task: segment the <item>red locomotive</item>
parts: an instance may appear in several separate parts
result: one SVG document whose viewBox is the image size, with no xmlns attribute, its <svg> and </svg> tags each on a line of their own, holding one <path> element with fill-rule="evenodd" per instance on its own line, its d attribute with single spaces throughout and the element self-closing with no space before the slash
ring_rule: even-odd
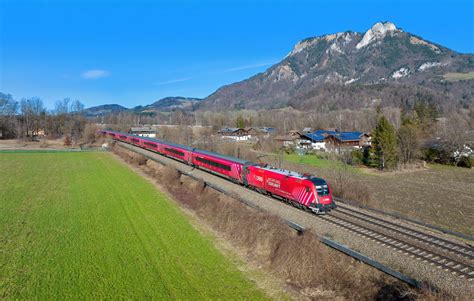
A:
<svg viewBox="0 0 474 301">
<path fill-rule="evenodd" d="M 319 214 L 323 214 L 337 206 L 334 203 L 330 186 L 324 179 L 305 174 L 305 175 L 290 171 L 276 168 L 266 165 L 256 164 L 249 161 L 220 154 L 169 142 L 157 139 L 147 138 L 134 135 L 111 131 L 105 130 L 99 132 L 108 138 L 128 143 L 157 153 L 218 175 L 264 194 L 270 195 L 281 200 L 288 202 L 302 209 L 308 209 Z"/>
</svg>

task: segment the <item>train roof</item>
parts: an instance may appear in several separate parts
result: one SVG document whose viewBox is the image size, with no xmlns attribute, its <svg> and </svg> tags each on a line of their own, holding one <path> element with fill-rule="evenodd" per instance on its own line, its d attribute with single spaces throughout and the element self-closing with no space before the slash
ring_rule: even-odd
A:
<svg viewBox="0 0 474 301">
<path fill-rule="evenodd" d="M 309 176 L 303 175 L 299 173 L 296 172 L 283 169 L 270 166 L 271 165 L 260 166 L 262 165 L 257 165 L 256 167 L 274 172 L 280 174 L 287 176 L 291 176 L 300 179 L 309 179 Z"/>
<path fill-rule="evenodd" d="M 155 142 L 166 145 L 178 148 L 184 149 L 188 151 L 193 151 L 194 149 L 194 148 L 187 146 L 179 144 L 166 141 L 154 138 L 143 137 L 141 136 L 136 136 L 144 140 Z M 131 134 L 130 134 L 128 135 L 133 135 Z M 135 136 L 134 134 L 133 136 Z"/>
<path fill-rule="evenodd" d="M 213 152 L 208 151 L 199 149 L 195 149 L 194 152 L 212 156 L 222 159 L 231 161 L 236 162 L 242 164 L 251 163 L 250 161 L 242 159 L 224 155 Z"/>
<path fill-rule="evenodd" d="M 233 157 L 220 154 L 200 149 L 198 149 L 183 145 L 166 141 L 154 138 L 144 137 L 128 133 L 124 133 L 112 131 L 108 132 L 113 132 L 119 134 L 125 134 L 127 135 L 136 137 L 140 139 L 158 143 L 166 145 L 183 149 L 194 152 L 212 156 L 222 159 L 231 161 L 242 164 L 250 163 L 252 162 L 242 159 Z"/>
<path fill-rule="evenodd" d="M 189 151 L 193 151 L 194 148 L 192 148 L 188 146 L 183 145 L 162 140 L 154 138 L 145 137 L 129 133 L 126 133 L 109 130 L 105 130 L 105 131 L 112 132 L 116 134 L 122 134 L 135 137 L 140 139 L 167 145 L 170 146 L 179 148 L 184 149 Z"/>
</svg>

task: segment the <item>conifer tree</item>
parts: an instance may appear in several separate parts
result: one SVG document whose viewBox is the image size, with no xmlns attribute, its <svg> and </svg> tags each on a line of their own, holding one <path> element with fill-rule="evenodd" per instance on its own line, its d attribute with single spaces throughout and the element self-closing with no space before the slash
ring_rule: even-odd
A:
<svg viewBox="0 0 474 301">
<path fill-rule="evenodd" d="M 372 146 L 376 160 L 381 170 L 395 168 L 397 161 L 397 138 L 396 133 L 394 128 L 387 119 L 383 116 L 381 116 L 378 121 L 377 125 L 373 133 Z"/>
</svg>

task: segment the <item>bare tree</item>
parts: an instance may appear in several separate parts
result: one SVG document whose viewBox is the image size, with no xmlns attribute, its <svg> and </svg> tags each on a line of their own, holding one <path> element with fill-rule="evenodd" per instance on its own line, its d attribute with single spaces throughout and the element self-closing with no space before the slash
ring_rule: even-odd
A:
<svg viewBox="0 0 474 301">
<path fill-rule="evenodd" d="M 405 165 L 411 163 L 415 157 L 419 145 L 418 138 L 418 131 L 415 125 L 410 123 L 404 123 L 399 129 L 397 133 L 397 137 L 399 150 L 399 161 Z"/>
<path fill-rule="evenodd" d="M 33 97 L 31 98 L 25 98 L 21 100 L 20 105 L 20 109 L 25 127 L 26 132 L 25 133 L 27 137 L 34 138 L 38 133 L 41 127 L 45 125 L 46 110 L 43 103 L 41 99 L 37 97 Z"/>
<path fill-rule="evenodd" d="M 18 102 L 16 102 L 10 94 L 5 94 L 0 92 L 0 134 L 1 132 L 0 138 L 2 139 L 9 138 L 13 138 L 15 135 L 16 120 L 16 116 L 18 109 Z"/>
</svg>

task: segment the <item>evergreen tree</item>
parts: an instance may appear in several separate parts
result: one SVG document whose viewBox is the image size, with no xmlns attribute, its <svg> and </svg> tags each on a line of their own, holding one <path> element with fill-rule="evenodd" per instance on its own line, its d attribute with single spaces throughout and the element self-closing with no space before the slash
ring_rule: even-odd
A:
<svg viewBox="0 0 474 301">
<path fill-rule="evenodd" d="M 372 145 L 373 147 L 374 155 L 379 166 L 379 168 L 383 170 L 387 168 L 389 169 L 395 167 L 397 162 L 397 138 L 396 133 L 394 128 L 387 119 L 383 116 L 381 116 L 378 121 L 377 125 L 373 133 Z"/>
</svg>

